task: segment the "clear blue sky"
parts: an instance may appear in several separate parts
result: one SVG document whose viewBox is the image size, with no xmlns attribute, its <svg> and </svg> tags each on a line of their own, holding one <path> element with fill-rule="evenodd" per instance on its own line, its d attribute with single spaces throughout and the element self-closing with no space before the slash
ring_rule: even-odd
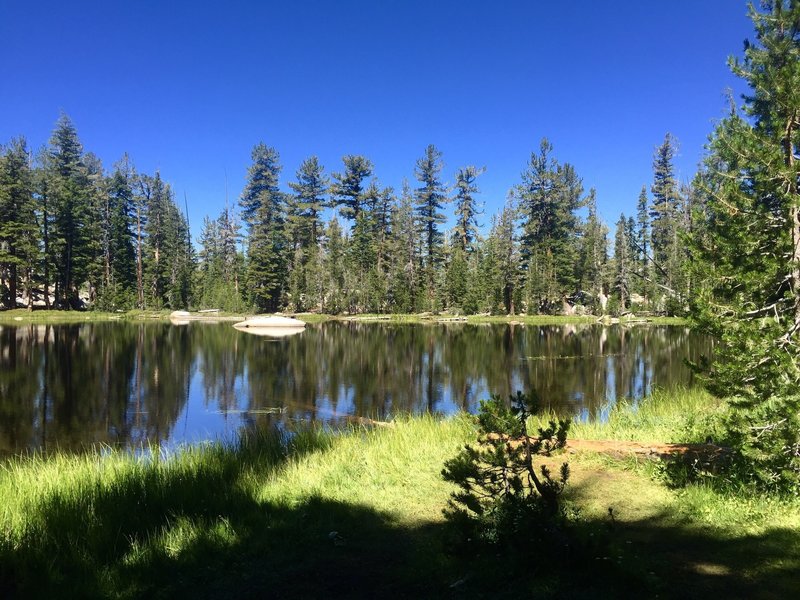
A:
<svg viewBox="0 0 800 600">
<path fill-rule="evenodd" d="M 499 208 L 544 135 L 554 144 L 557 159 L 574 164 L 586 187 L 597 187 L 599 211 L 611 228 L 621 211 L 631 214 L 642 185 L 651 183 L 653 151 L 669 130 L 680 140 L 680 151 L 676 163 L 681 179 L 691 179 L 713 124 L 725 112 L 725 88 L 744 91 L 725 65 L 729 54 L 741 55 L 743 39 L 753 37 L 745 2 L 737 0 L 598 1 L 416 1 L 180 2 L 176 1 L 4 2 L 0 2 L 0 144 L 23 134 L 34 149 L 46 143 L 62 109 L 74 120 L 85 149 L 99 155 L 108 169 L 127 151 L 141 173 L 159 169 L 181 202 L 188 195 L 193 235 L 198 235 L 203 215 L 217 216 L 224 205 L 226 172 L 230 199 L 235 204 L 243 186 L 252 147 L 261 140 L 279 150 L 283 165 L 283 188 L 305 156 L 318 155 L 328 172 L 340 170 L 342 154 L 364 154 L 374 162 L 381 184 L 399 187 L 404 176 L 413 180 L 413 164 L 431 142 L 444 152 L 445 178 L 451 182 L 456 168 L 470 164 L 488 167 L 479 182 L 486 207 L 485 224 Z"/>
</svg>

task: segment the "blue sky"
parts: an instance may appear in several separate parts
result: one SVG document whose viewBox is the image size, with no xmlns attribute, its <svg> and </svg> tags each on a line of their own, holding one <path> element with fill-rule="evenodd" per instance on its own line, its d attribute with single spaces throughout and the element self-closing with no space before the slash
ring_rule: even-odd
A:
<svg viewBox="0 0 800 600">
<path fill-rule="evenodd" d="M 669 130 L 681 142 L 676 164 L 680 178 L 691 179 L 714 121 L 724 115 L 726 89 L 744 90 L 725 64 L 728 55 L 741 55 L 743 39 L 753 36 L 745 2 L 734 0 L 519 2 L 435 1 L 171 2 L 11 2 L 0 2 L 0 144 L 23 134 L 34 149 L 45 144 L 62 109 L 74 120 L 85 149 L 98 154 L 108 169 L 127 151 L 141 173 L 159 169 L 181 204 L 186 193 L 195 237 L 204 215 L 217 216 L 225 203 L 226 174 L 230 201 L 235 203 L 243 187 L 252 147 L 261 140 L 281 152 L 284 189 L 302 160 L 315 153 L 329 171 L 339 171 L 343 154 L 363 154 L 372 160 L 381 184 L 399 187 L 430 142 L 444 152 L 445 179 L 450 183 L 457 168 L 471 164 L 488 168 L 479 181 L 486 210 L 483 222 L 499 209 L 542 137 L 549 137 L 558 160 L 572 163 L 588 188 L 597 187 L 599 212 L 611 228 L 622 210 L 632 214 L 641 186 L 652 181 L 652 153 Z"/>
</svg>

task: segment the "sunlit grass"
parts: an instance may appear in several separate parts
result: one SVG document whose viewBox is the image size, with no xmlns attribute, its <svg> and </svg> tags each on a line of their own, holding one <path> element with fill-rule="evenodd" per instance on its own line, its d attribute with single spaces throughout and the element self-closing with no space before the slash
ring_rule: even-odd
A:
<svg viewBox="0 0 800 600">
<path fill-rule="evenodd" d="M 326 452 L 305 455 L 265 483 L 261 490 L 261 498 L 268 501 L 300 502 L 312 496 L 367 505 L 379 511 L 391 511 L 397 518 L 410 522 L 440 519 L 442 508 L 451 488 L 440 476 L 443 459 L 456 453 L 459 447 L 471 439 L 474 427 L 470 420 L 464 417 L 444 420 L 425 416 L 393 422 L 390 428 L 362 429 L 337 438 L 335 444 Z"/>
<path fill-rule="evenodd" d="M 620 399 L 601 412 L 603 418 L 585 421 L 575 420 L 571 426 L 570 437 L 596 440 L 600 439 L 648 442 L 681 443 L 696 443 L 703 442 L 710 436 L 715 439 L 715 432 L 712 416 L 725 410 L 725 404 L 701 388 L 681 388 L 673 390 L 655 390 L 652 395 L 636 402 Z"/>
</svg>

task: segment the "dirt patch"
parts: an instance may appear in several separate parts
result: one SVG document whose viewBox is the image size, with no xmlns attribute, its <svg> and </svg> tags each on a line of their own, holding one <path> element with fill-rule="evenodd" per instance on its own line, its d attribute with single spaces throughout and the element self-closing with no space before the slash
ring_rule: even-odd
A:
<svg viewBox="0 0 800 600">
<path fill-rule="evenodd" d="M 712 444 L 673 444 L 609 440 L 591 440 L 569 439 L 566 447 L 568 452 L 579 452 L 583 451 L 607 454 L 616 458 L 623 458 L 633 455 L 656 459 L 682 458 L 689 461 L 700 460 L 707 462 L 717 460 L 730 454 L 730 449 Z"/>
<path fill-rule="evenodd" d="M 601 453 L 617 458 L 626 458 L 632 455 L 655 459 L 682 459 L 688 462 L 699 461 L 707 463 L 713 463 L 730 456 L 731 449 L 713 444 L 686 444 L 610 440 L 586 440 L 569 438 L 565 448 L 568 453 L 585 452 Z M 522 439 L 514 439 L 507 442 L 514 446 L 522 443 Z M 489 439 L 506 438 L 497 434 L 489 434 Z"/>
</svg>

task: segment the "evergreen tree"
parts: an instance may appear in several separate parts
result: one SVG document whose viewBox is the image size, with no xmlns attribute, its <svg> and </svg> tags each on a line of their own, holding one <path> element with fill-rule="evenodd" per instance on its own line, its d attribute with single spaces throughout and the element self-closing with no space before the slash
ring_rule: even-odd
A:
<svg viewBox="0 0 800 600">
<path fill-rule="evenodd" d="M 253 150 L 251 156 L 253 162 L 248 171 L 248 179 L 241 198 L 242 214 L 248 227 L 247 274 L 247 287 L 254 305 L 260 310 L 278 310 L 286 282 L 286 265 L 284 228 L 285 214 L 283 193 L 279 190 L 278 183 L 280 171 L 279 156 L 275 149 L 260 143 Z"/>
<path fill-rule="evenodd" d="M 485 172 L 485 168 L 480 169 L 473 166 L 468 166 L 457 171 L 455 187 L 456 194 L 452 200 L 455 204 L 456 224 L 454 235 L 458 242 L 458 246 L 463 253 L 471 251 L 474 240 L 477 234 L 477 217 L 479 213 L 474 195 L 479 192 L 476 182 L 477 177 Z"/>
<path fill-rule="evenodd" d="M 667 133 L 663 143 L 656 150 L 653 163 L 654 179 L 651 189 L 653 196 L 653 204 L 650 210 L 652 257 L 655 267 L 656 281 L 667 294 L 674 297 L 680 293 L 682 286 L 681 274 L 683 267 L 683 258 L 680 240 L 683 208 L 678 184 L 675 176 L 673 163 L 677 148 L 677 143 L 674 137 Z"/>
<path fill-rule="evenodd" d="M 324 168 L 315 155 L 303 161 L 296 173 L 297 183 L 289 183 L 290 188 L 294 191 L 294 198 L 298 211 L 298 225 L 301 231 L 300 235 L 303 248 L 318 244 L 319 238 L 319 214 L 327 205 L 325 198 L 329 185 L 329 179 L 324 173 Z"/>
<path fill-rule="evenodd" d="M 174 201 L 168 204 L 166 247 L 167 252 L 165 258 L 170 266 L 168 284 L 165 300 L 166 305 L 173 309 L 187 309 L 192 301 L 192 289 L 193 275 L 195 271 L 194 256 L 194 250 L 191 243 L 188 220 L 178 207 Z"/>
<path fill-rule="evenodd" d="M 136 275 L 136 307 L 140 309 L 145 309 L 144 264 L 144 249 L 145 231 L 147 224 L 147 208 L 150 202 L 151 190 L 150 185 L 151 179 L 146 176 L 134 175 L 136 193 L 134 195 L 135 229 Z"/>
<path fill-rule="evenodd" d="M 630 233 L 629 222 L 622 213 L 616 225 L 614 244 L 614 266 L 613 291 L 619 302 L 619 307 L 622 312 L 629 306 L 630 299 L 631 279 L 631 274 L 635 266 L 635 260 L 631 252 Z"/>
<path fill-rule="evenodd" d="M 88 201 L 88 212 L 89 218 L 84 226 L 84 234 L 86 242 L 86 252 L 88 257 L 87 278 L 88 297 L 90 303 L 96 303 L 98 291 L 104 287 L 105 263 L 105 248 L 108 237 L 108 231 L 109 223 L 105 218 L 104 210 L 108 202 L 106 180 L 102 162 L 93 152 L 87 152 L 83 157 L 90 190 Z"/>
<path fill-rule="evenodd" d="M 233 210 L 226 205 L 217 220 L 218 248 L 222 279 L 228 289 L 232 291 L 238 303 L 241 296 L 240 283 L 241 258 L 237 248 L 240 240 L 240 225 Z"/>
<path fill-rule="evenodd" d="M 378 271 L 383 274 L 389 248 L 389 240 L 391 236 L 391 217 L 393 208 L 396 202 L 393 187 L 387 187 L 382 189 L 378 195 L 372 211 L 372 223 L 373 223 L 377 257 L 376 264 Z"/>
<path fill-rule="evenodd" d="M 21 280 L 24 285 L 28 308 L 32 308 L 33 295 L 32 291 L 34 274 L 38 253 L 38 235 L 33 194 L 33 176 L 30 166 L 30 157 L 24 138 L 13 139 L 0 158 L 0 290 L 4 304 L 10 308 L 15 308 Z M 4 280 L 7 286 L 1 285 Z"/>
<path fill-rule="evenodd" d="M 199 266 L 199 275 L 198 289 L 201 306 L 216 306 L 219 292 L 224 290 L 224 286 L 220 286 L 222 275 L 222 266 L 220 246 L 220 236 L 218 228 L 218 222 L 205 217 L 203 223 L 203 228 L 200 235 Z"/>
<path fill-rule="evenodd" d="M 171 187 L 161 177 L 157 171 L 154 177 L 141 175 L 139 179 L 143 188 L 147 190 L 146 219 L 143 229 L 145 237 L 143 244 L 143 274 L 145 301 L 145 306 L 155 308 L 168 307 L 174 309 L 188 307 L 191 297 L 191 284 L 193 269 L 193 251 L 190 244 L 188 222 L 175 203 Z"/>
<path fill-rule="evenodd" d="M 800 2 L 782 0 L 764 3 L 765 13 L 750 9 L 756 32 L 756 43 L 746 43 L 743 60 L 731 60 L 732 70 L 748 82 L 751 92 L 745 96 L 744 116 L 733 110 L 716 128 L 703 176 L 705 195 L 703 234 L 693 237 L 693 251 L 700 260 L 697 277 L 707 282 L 698 295 L 694 309 L 697 322 L 719 340 L 711 373 L 711 390 L 730 399 L 734 415 L 728 423 L 729 442 L 736 446 L 748 463 L 747 474 L 767 486 L 788 488 L 795 496 L 800 485 L 800 257 L 800 161 L 797 157 L 800 133 Z"/>
<path fill-rule="evenodd" d="M 580 260 L 578 264 L 579 273 L 577 275 L 581 281 L 581 288 L 590 296 L 590 308 L 604 310 L 601 300 L 601 294 L 604 294 L 604 283 L 603 278 L 606 270 L 607 252 L 607 227 L 598 219 L 596 201 L 596 191 L 592 187 L 587 197 L 586 202 L 589 212 L 581 243 Z"/>
<path fill-rule="evenodd" d="M 445 222 L 444 215 L 440 212 L 446 200 L 445 189 L 440 179 L 440 174 L 443 168 L 442 153 L 433 145 L 428 145 L 424 156 L 417 161 L 415 171 L 415 177 L 423 185 L 415 191 L 416 208 L 422 233 L 425 252 L 425 263 L 431 268 L 438 260 L 438 254 L 442 236 L 437 226 Z"/>
<path fill-rule="evenodd" d="M 289 304 L 296 310 L 307 310 L 309 306 L 308 302 L 310 281 L 306 273 L 313 249 L 318 245 L 320 235 L 319 214 L 326 206 L 325 197 L 328 187 L 328 179 L 315 155 L 304 161 L 296 173 L 297 182 L 288 183 L 294 194 L 288 197 L 287 236 L 291 242 L 289 253 L 289 267 L 288 286 Z"/>
<path fill-rule="evenodd" d="M 104 205 L 101 212 L 102 232 L 102 249 L 104 269 L 103 280 L 99 301 L 99 306 L 106 309 L 131 308 L 135 301 L 134 293 L 136 284 L 136 260 L 134 244 L 133 223 L 134 199 L 133 181 L 134 171 L 126 154 L 115 166 L 114 173 L 108 178 L 104 195 Z"/>
<path fill-rule="evenodd" d="M 78 294 L 80 285 L 86 282 L 94 255 L 92 244 L 90 222 L 98 216 L 92 213 L 92 190 L 76 130 L 70 119 L 62 113 L 50 140 L 48 170 L 49 205 L 52 212 L 52 226 L 49 236 L 49 243 L 53 253 L 57 272 L 55 292 L 56 301 L 66 307 L 76 308 L 79 304 Z"/>
<path fill-rule="evenodd" d="M 637 206 L 636 236 L 631 238 L 631 242 L 635 243 L 637 250 L 634 261 L 635 265 L 635 273 L 637 277 L 637 282 L 635 289 L 647 300 L 651 298 L 652 294 L 650 282 L 651 275 L 649 254 L 650 250 L 650 224 L 648 207 L 649 202 L 645 185 L 642 189 L 638 199 Z"/>
<path fill-rule="evenodd" d="M 389 302 L 393 310 L 397 312 L 413 312 L 417 310 L 420 291 L 420 273 L 419 269 L 420 259 L 418 249 L 418 227 L 414 214 L 412 194 L 408 182 L 404 180 L 399 204 L 392 209 L 390 217 L 390 233 L 388 253 L 390 257 L 388 272 L 389 285 L 388 286 Z"/>
<path fill-rule="evenodd" d="M 461 246 L 461 242 L 464 238 L 460 238 L 456 232 L 453 237 L 449 260 L 447 262 L 446 283 L 447 297 L 447 306 L 453 309 L 462 309 L 465 303 L 467 296 L 469 279 L 468 266 L 468 256 Z"/>
<path fill-rule="evenodd" d="M 39 219 L 41 238 L 41 277 L 45 307 L 48 311 L 52 308 L 51 291 L 52 276 L 55 270 L 55 260 L 51 235 L 53 228 L 53 201 L 51 197 L 51 176 L 52 170 L 50 153 L 44 148 L 37 153 L 36 160 L 36 167 L 33 172 L 34 186 L 34 198 L 37 208 Z"/>
<path fill-rule="evenodd" d="M 327 258 L 324 262 L 324 269 L 327 276 L 327 280 L 322 300 L 322 311 L 334 314 L 342 312 L 345 308 L 345 267 L 344 263 L 345 245 L 342 230 L 336 218 L 330 221 L 326 230 L 324 244 Z"/>
<path fill-rule="evenodd" d="M 364 199 L 363 195 L 364 189 L 363 181 L 372 175 L 373 167 L 372 162 L 360 155 L 348 155 L 343 157 L 344 169 L 343 173 L 333 173 L 332 176 L 334 181 L 330 188 L 334 203 L 340 207 L 340 214 L 349 220 L 355 221 L 363 207 Z"/>
<path fill-rule="evenodd" d="M 519 258 L 515 241 L 515 223 L 517 216 L 516 210 L 510 200 L 505 206 L 493 225 L 489 238 L 489 269 L 493 287 L 491 294 L 493 312 L 497 310 L 499 301 L 505 314 L 515 314 L 518 301 Z"/>
<path fill-rule="evenodd" d="M 359 312 L 380 312 L 373 300 L 371 280 L 372 272 L 375 267 L 377 256 L 373 227 L 368 211 L 361 211 L 355 221 L 347 250 L 347 272 L 353 279 L 350 292 L 353 292 L 348 310 Z"/>
<path fill-rule="evenodd" d="M 576 212 L 583 204 L 582 197 L 583 189 L 582 182 L 571 165 L 559 163 L 550 156 L 552 145 L 544 138 L 540 146 L 539 154 L 532 153 L 529 165 L 522 175 L 522 182 L 516 189 L 522 223 L 521 255 L 526 274 L 526 298 L 529 309 L 535 311 L 561 309 L 563 299 L 577 290 L 578 284 L 575 267 L 578 257 L 578 229 L 579 223 Z"/>
</svg>

